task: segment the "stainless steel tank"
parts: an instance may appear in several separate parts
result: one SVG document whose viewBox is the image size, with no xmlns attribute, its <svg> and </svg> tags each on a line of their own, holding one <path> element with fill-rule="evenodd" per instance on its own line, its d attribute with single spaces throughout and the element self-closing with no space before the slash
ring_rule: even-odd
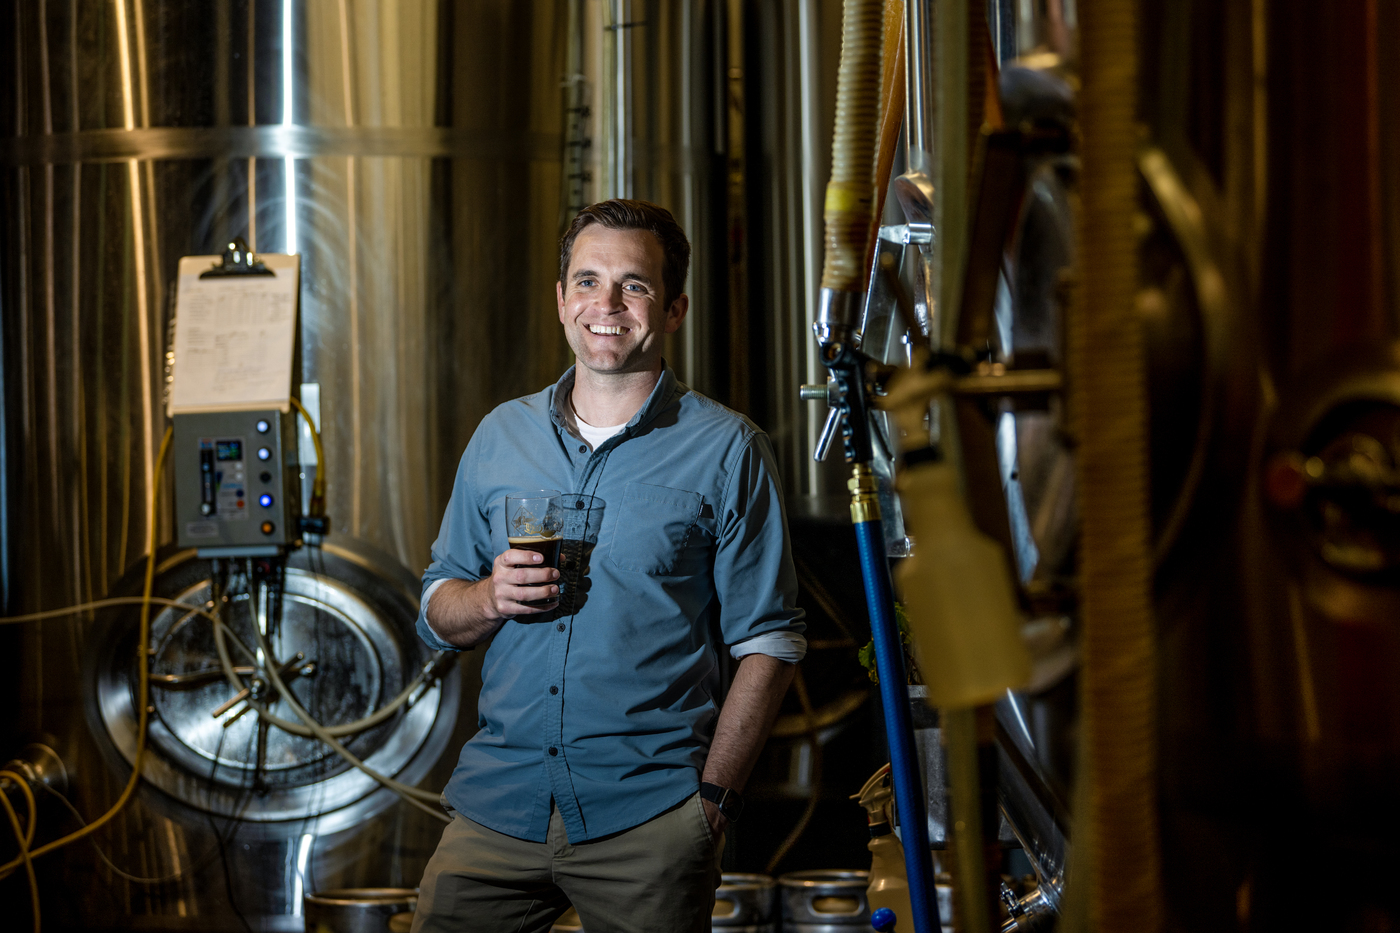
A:
<svg viewBox="0 0 1400 933">
<path fill-rule="evenodd" d="M 161 500 L 157 540 L 170 540 L 167 489 L 154 487 L 176 263 L 181 255 L 216 252 L 235 235 L 260 252 L 300 252 L 303 272 L 299 367 L 302 381 L 318 384 L 330 513 L 335 531 L 379 549 L 362 574 L 385 592 L 425 565 L 460 452 L 478 420 L 497 403 L 551 383 L 569 360 L 552 303 L 561 207 L 565 0 L 494 4 L 459 0 L 215 0 L 202 4 L 140 0 L 53 0 L 5 6 L 0 21 L 0 298 L 0 365 L 4 374 L 0 448 L 0 582 L 6 614 L 79 604 L 106 595 L 145 550 L 150 502 Z M 302 894 L 318 889 L 416 884 L 439 831 L 431 819 L 399 804 L 371 819 L 385 802 L 368 786 L 329 796 L 339 765 L 296 741 L 284 743 L 288 775 L 328 770 L 281 811 L 274 792 L 238 815 L 200 804 L 197 758 L 239 771 L 247 756 L 204 748 L 172 694 L 154 700 L 166 733 L 152 745 L 169 781 L 146 785 L 119 818 L 95 836 L 103 857 L 84 841 L 40 861 L 46 923 L 90 929 L 193 925 L 208 929 L 300 929 Z M 3 752 L 43 735 L 69 767 L 72 804 L 88 820 L 106 811 L 126 779 L 121 728 L 122 674 L 96 653 L 125 621 L 91 614 L 0 629 Z M 440 787 L 474 720 L 474 657 L 466 655 L 460 717 L 454 701 L 410 740 L 396 728 L 374 742 L 407 741 L 417 749 L 398 765 L 409 779 Z M 368 621 L 359 647 L 379 665 L 322 665 L 315 676 L 383 696 L 421 661 L 409 635 Z M 42 839 L 75 827 L 62 808 L 44 808 Z"/>
</svg>

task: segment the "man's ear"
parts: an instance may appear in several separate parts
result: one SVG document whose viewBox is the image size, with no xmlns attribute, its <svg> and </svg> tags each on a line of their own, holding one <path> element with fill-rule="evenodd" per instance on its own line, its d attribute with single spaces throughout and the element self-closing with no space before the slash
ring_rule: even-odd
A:
<svg viewBox="0 0 1400 933">
<path fill-rule="evenodd" d="M 688 311 L 689 299 L 687 295 L 683 294 L 670 304 L 666 312 L 665 333 L 670 334 L 675 332 L 679 329 Z"/>
<path fill-rule="evenodd" d="M 564 289 L 562 281 L 556 281 L 556 295 L 558 312 L 561 323 L 565 322 L 565 314 Z"/>
</svg>

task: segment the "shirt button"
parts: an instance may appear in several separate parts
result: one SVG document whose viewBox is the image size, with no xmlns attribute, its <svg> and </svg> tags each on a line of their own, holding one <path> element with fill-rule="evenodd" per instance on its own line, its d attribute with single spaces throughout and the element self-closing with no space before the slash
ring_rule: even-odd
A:
<svg viewBox="0 0 1400 933">
<path fill-rule="evenodd" d="M 552 686 L 548 689 L 551 695 L 557 695 L 559 691 L 557 686 Z"/>
<path fill-rule="evenodd" d="M 562 622 L 557 625 L 557 629 L 560 633 L 565 631 L 565 626 Z"/>
<path fill-rule="evenodd" d="M 557 747 L 549 747 L 548 752 L 551 756 L 557 756 L 558 752 Z"/>
<path fill-rule="evenodd" d="M 587 453 L 589 448 L 585 445 L 579 445 L 579 453 Z"/>
</svg>

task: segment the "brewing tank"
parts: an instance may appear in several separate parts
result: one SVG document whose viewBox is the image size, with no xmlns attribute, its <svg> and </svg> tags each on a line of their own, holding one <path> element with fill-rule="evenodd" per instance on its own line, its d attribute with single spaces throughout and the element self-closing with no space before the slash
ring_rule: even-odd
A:
<svg viewBox="0 0 1400 933">
<path fill-rule="evenodd" d="M 327 0 L 67 0 L 6 5 L 0 20 L 0 258 L 0 365 L 4 374 L 0 451 L 0 581 L 5 615 L 77 605 L 130 589 L 157 502 L 156 541 L 172 541 L 170 481 L 156 485 L 178 257 L 216 252 L 238 235 L 256 252 L 299 252 L 303 270 L 296 369 L 324 437 L 327 502 L 335 536 L 294 558 L 282 591 L 291 613 L 282 637 L 316 643 L 321 657 L 293 692 L 364 712 L 410 681 L 427 660 L 411 629 L 416 590 L 461 451 L 479 419 L 499 402 L 551 384 L 569 361 L 552 300 L 561 209 L 565 0 L 518 2 Z M 262 747 L 251 715 L 213 739 L 207 710 L 229 684 L 154 687 L 152 749 L 139 795 L 107 829 L 38 862 L 46 923 L 55 928 L 132 928 L 194 923 L 214 929 L 300 929 L 301 895 L 317 888 L 414 886 L 440 831 L 435 820 L 386 797 L 304 739 L 272 734 Z M 1 758 L 38 739 L 63 758 L 72 808 L 91 821 L 116 800 L 130 770 L 133 615 L 105 610 L 0 629 Z M 475 721 L 476 657 L 471 653 L 411 709 L 363 737 L 403 780 L 440 788 Z M 211 647 L 184 619 L 157 616 L 156 675 L 178 677 Z M 156 590 L 195 606 L 207 601 L 212 567 L 189 554 L 161 551 Z M 41 839 L 77 828 L 74 816 L 53 800 L 41 808 Z"/>
</svg>

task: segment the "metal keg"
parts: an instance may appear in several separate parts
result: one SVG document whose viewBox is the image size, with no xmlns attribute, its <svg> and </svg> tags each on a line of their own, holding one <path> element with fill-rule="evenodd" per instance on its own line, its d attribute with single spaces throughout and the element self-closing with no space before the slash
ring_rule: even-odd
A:
<svg viewBox="0 0 1400 933">
<path fill-rule="evenodd" d="M 777 880 L 781 890 L 783 933 L 848 933 L 869 928 L 870 910 L 866 895 L 869 878 L 868 871 L 838 870 L 810 870 L 785 874 Z"/>
<path fill-rule="evenodd" d="M 351 888 L 326 890 L 307 895 L 304 900 L 305 933 L 409 933 L 417 903 L 418 890 L 405 888 Z"/>
<path fill-rule="evenodd" d="M 720 887 L 716 890 L 712 918 L 712 930 L 724 933 L 772 933 L 776 928 L 778 909 L 778 885 L 771 876 L 760 874 L 724 873 Z"/>
</svg>

